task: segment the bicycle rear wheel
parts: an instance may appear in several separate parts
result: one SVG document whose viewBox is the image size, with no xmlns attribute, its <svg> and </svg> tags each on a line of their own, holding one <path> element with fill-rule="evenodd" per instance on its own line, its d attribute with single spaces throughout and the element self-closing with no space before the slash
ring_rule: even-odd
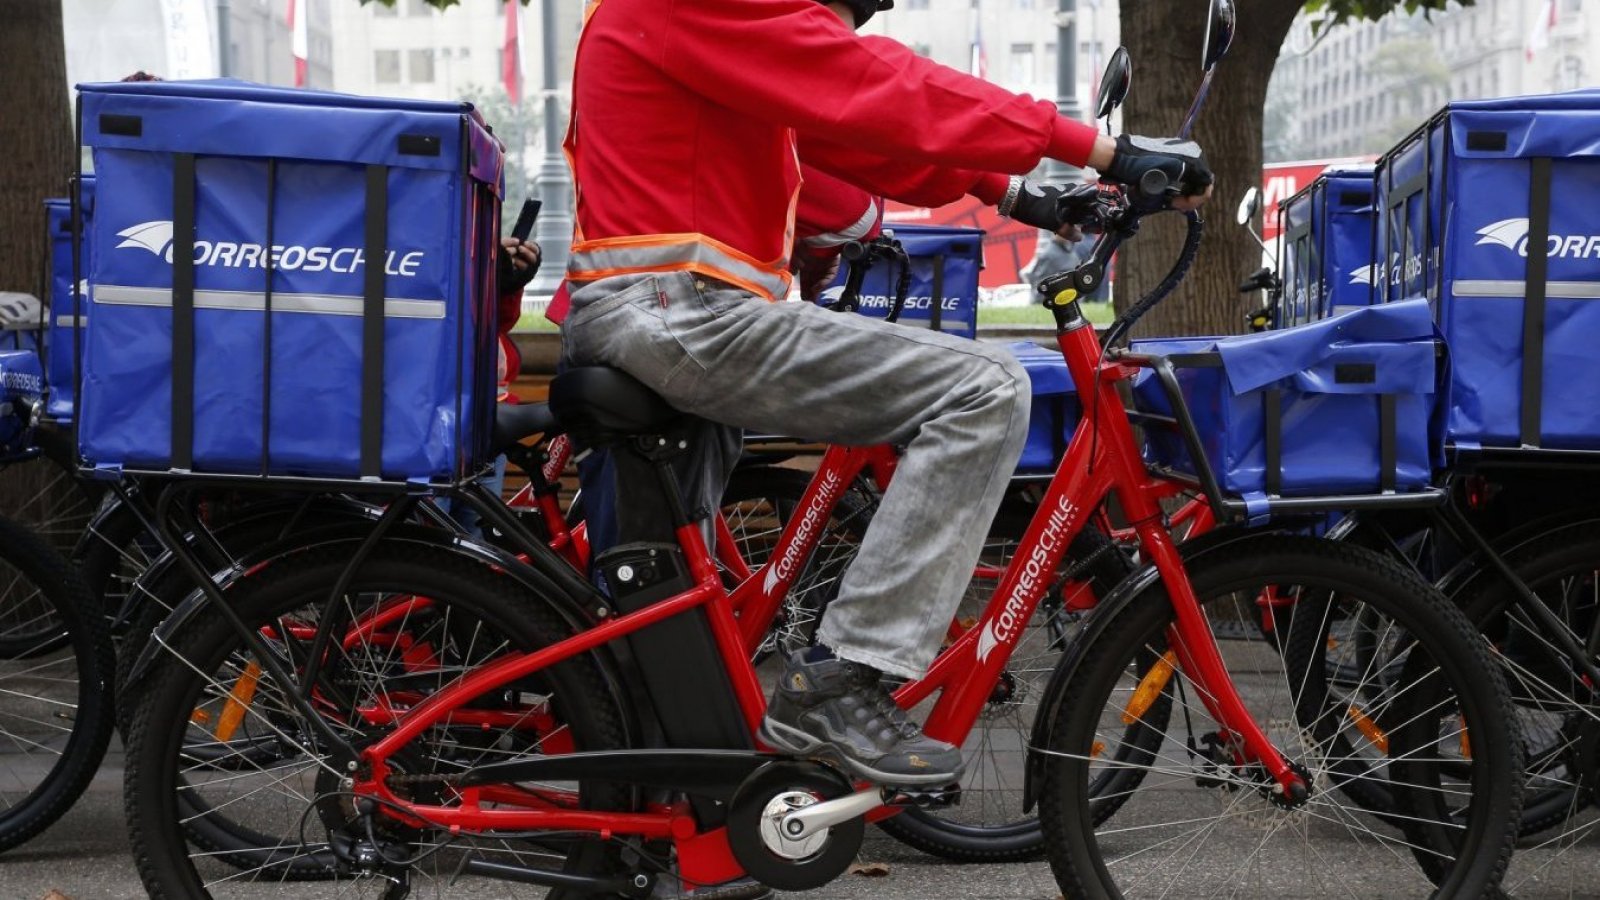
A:
<svg viewBox="0 0 1600 900">
<path fill-rule="evenodd" d="M 88 784 L 104 755 L 112 725 L 111 692 L 112 648 L 101 617 L 83 585 L 61 555 L 32 532 L 11 521 L 0 518 L 0 635 L 7 652 L 0 655 L 0 850 L 15 847 L 49 826 L 69 809 Z"/>
<path fill-rule="evenodd" d="M 1464 615 L 1414 575 L 1369 551 L 1301 537 L 1264 535 L 1214 549 L 1194 559 L 1188 574 L 1217 632 L 1225 666 L 1255 720 L 1311 785 L 1311 797 L 1300 805 L 1283 804 L 1258 765 L 1241 763 L 1201 700 L 1203 690 L 1173 663 L 1174 613 L 1159 585 L 1098 617 L 1065 665 L 1068 679 L 1042 759 L 1041 817 L 1051 866 L 1066 896 L 1272 896 L 1313 883 L 1323 892 L 1363 896 L 1484 896 L 1501 877 L 1509 859 L 1521 797 L 1522 759 L 1503 681 Z M 1334 686 L 1326 677 L 1331 632 L 1354 622 L 1381 622 L 1379 640 L 1395 648 L 1383 673 L 1368 670 L 1354 685 Z M 1348 799 L 1338 786 L 1351 777 L 1349 747 L 1360 740 L 1383 746 L 1380 765 L 1398 814 L 1382 820 Z M 1282 649 L 1250 627 L 1263 589 L 1296 599 L 1294 631 Z M 1153 753 L 1119 756 L 1116 745 L 1160 698 L 1171 702 L 1171 713 L 1148 724 L 1166 736 Z M 1114 816 L 1099 814 L 1111 798 L 1091 786 L 1111 766 L 1143 772 Z"/>
<path fill-rule="evenodd" d="M 330 764 L 330 750 L 287 697 L 298 686 L 278 684 L 248 652 L 242 639 L 215 610 L 205 610 L 167 646 L 140 697 L 129 738 L 125 796 L 139 873 L 153 898 L 259 897 L 261 884 L 318 875 L 330 883 L 317 889 L 338 897 L 383 897 L 391 882 L 351 861 L 343 838 L 363 839 L 341 768 Z M 384 710 L 412 707 L 468 670 L 505 656 L 544 647 L 568 633 L 555 611 L 514 582 L 446 551 L 401 542 L 379 545 L 336 608 L 349 623 L 327 663 L 327 678 L 345 692 L 344 704 L 322 695 L 317 704 L 326 721 L 358 747 L 377 739 L 392 720 Z M 452 802 L 453 792 L 436 778 L 483 763 L 536 754 L 619 748 L 625 741 L 620 710 L 590 658 L 579 658 L 473 700 L 450 720 L 427 731 L 394 760 L 409 792 L 430 791 L 430 802 Z M 483 880 L 451 878 L 468 856 L 525 867 L 564 865 L 595 867 L 606 846 L 594 841 L 548 841 L 537 836 L 453 835 L 436 828 L 406 826 L 379 815 L 375 831 L 391 857 L 401 857 L 409 884 L 435 897 L 471 897 L 484 892 Z M 348 561 L 349 546 L 304 551 L 230 587 L 230 598 L 240 616 L 289 660 L 301 659 L 334 583 Z M 532 786 L 563 803 L 625 809 L 625 792 L 608 784 L 562 784 Z"/>
</svg>

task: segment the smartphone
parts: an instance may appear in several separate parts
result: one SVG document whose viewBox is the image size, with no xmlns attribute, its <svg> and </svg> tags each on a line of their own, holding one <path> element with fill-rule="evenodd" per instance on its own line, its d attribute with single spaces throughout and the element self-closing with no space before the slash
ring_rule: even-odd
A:
<svg viewBox="0 0 1600 900">
<path fill-rule="evenodd" d="M 515 238 L 521 242 L 526 242 L 531 234 L 534 223 L 542 206 L 542 201 L 530 198 L 525 201 L 511 234 Z"/>
</svg>

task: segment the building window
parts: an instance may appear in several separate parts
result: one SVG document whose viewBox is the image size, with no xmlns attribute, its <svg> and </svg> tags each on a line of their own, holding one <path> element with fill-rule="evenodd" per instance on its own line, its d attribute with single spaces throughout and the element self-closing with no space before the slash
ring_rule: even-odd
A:
<svg viewBox="0 0 1600 900">
<path fill-rule="evenodd" d="M 400 82 L 400 59 L 399 52 L 395 50 L 379 50 L 374 53 L 374 77 L 376 82 L 382 84 L 396 84 Z"/>
<path fill-rule="evenodd" d="M 1017 85 L 1031 84 L 1034 78 L 1035 66 L 1035 50 L 1033 44 L 1011 44 L 1010 51 L 1010 62 L 1009 79 L 1010 83 Z"/>
<path fill-rule="evenodd" d="M 434 9 L 424 0 L 403 0 L 406 4 L 406 16 L 419 17 L 430 15 Z"/>
<path fill-rule="evenodd" d="M 408 52 L 409 81 L 413 83 L 432 83 L 435 77 L 434 72 L 435 66 L 433 49 L 413 49 Z"/>
<path fill-rule="evenodd" d="M 930 8 L 929 0 L 907 0 L 906 9 L 911 10 L 926 10 Z"/>
<path fill-rule="evenodd" d="M 397 14 L 396 6 L 387 4 L 379 0 L 371 4 L 373 9 L 373 15 L 378 18 L 394 18 Z M 401 0 L 395 0 L 396 4 Z"/>
<path fill-rule="evenodd" d="M 930 44 L 923 42 L 917 42 L 910 45 L 913 52 L 922 57 L 931 57 L 932 48 Z"/>
</svg>

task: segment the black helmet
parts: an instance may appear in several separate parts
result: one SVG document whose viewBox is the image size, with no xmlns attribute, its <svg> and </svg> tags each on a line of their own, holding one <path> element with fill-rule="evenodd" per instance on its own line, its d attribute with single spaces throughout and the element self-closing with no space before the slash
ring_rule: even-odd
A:
<svg viewBox="0 0 1600 900">
<path fill-rule="evenodd" d="M 892 9 L 894 5 L 894 0 L 840 0 L 851 9 L 855 22 L 855 27 L 859 29 L 868 22 L 877 11 L 886 11 Z M 829 0 L 822 0 L 825 4 Z"/>
</svg>

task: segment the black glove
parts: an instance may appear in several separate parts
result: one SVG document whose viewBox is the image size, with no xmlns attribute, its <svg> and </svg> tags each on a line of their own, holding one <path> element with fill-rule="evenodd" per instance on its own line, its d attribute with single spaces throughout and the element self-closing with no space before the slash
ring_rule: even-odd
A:
<svg viewBox="0 0 1600 900">
<path fill-rule="evenodd" d="M 1110 165 L 1102 174 L 1153 200 L 1160 194 L 1166 197 L 1202 194 L 1213 182 L 1213 176 L 1206 164 L 1199 146 L 1192 141 L 1145 137 L 1123 134 L 1116 139 L 1116 152 Z"/>
<path fill-rule="evenodd" d="M 1019 222 L 1056 233 L 1068 225 L 1092 224 L 1096 219 L 1099 191 L 1095 185 L 1079 184 L 1064 186 L 1023 182 L 1008 215 Z"/>
<path fill-rule="evenodd" d="M 498 291 L 503 294 L 511 293 L 522 289 L 533 280 L 539 270 L 543 255 L 532 265 L 520 270 L 515 266 L 511 250 L 502 246 L 499 252 L 497 264 Z"/>
</svg>

